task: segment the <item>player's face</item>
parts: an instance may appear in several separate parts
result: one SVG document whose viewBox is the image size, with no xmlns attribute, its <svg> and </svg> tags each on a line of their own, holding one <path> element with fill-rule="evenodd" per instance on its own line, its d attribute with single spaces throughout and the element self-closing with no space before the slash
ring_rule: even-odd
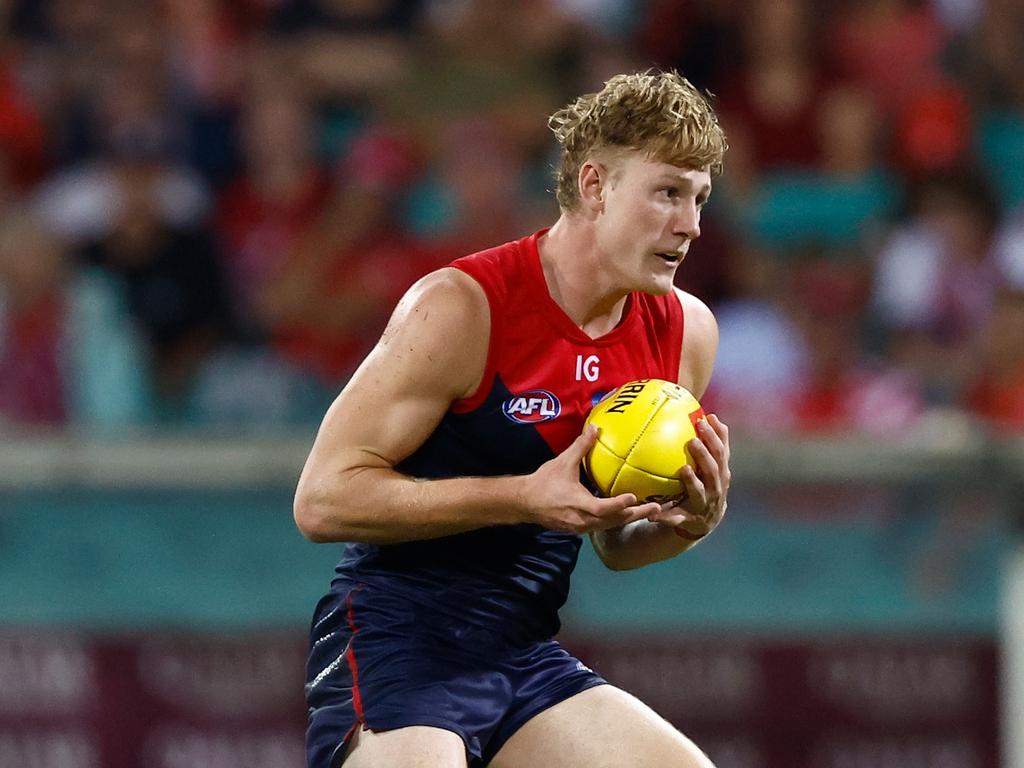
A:
<svg viewBox="0 0 1024 768">
<path fill-rule="evenodd" d="M 685 256 L 692 241 L 699 237 L 701 211 L 711 192 L 711 178 L 708 171 L 677 166 L 651 159 L 639 151 L 620 154 L 611 164 L 603 192 L 603 208 L 598 221 L 599 247 L 606 265 L 623 289 L 664 295 L 672 289 L 675 273 Z"/>
</svg>

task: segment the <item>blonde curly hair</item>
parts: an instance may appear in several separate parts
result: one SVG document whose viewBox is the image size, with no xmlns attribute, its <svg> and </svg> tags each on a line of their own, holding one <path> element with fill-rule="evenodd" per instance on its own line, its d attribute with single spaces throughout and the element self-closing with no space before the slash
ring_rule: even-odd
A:
<svg viewBox="0 0 1024 768">
<path fill-rule="evenodd" d="M 556 172 L 556 196 L 561 209 L 573 211 L 579 204 L 577 177 L 584 162 L 597 151 L 604 149 L 631 149 L 645 152 L 653 159 L 684 167 L 706 169 L 713 175 L 721 173 L 724 155 L 729 145 L 709 99 L 676 71 L 637 73 L 616 75 L 607 81 L 601 91 L 583 95 L 550 116 L 548 124 L 562 148 L 561 163 Z"/>
</svg>

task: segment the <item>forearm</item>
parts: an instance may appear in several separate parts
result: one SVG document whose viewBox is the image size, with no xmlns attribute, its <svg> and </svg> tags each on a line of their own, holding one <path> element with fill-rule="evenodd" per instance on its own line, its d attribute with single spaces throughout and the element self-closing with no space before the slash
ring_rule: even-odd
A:
<svg viewBox="0 0 1024 768">
<path fill-rule="evenodd" d="M 693 547 L 698 541 L 680 537 L 670 526 L 650 522 L 646 520 L 639 520 L 623 527 L 595 532 L 591 536 L 593 546 L 606 566 L 614 570 L 629 570 L 671 558 Z"/>
<path fill-rule="evenodd" d="M 302 477 L 295 498 L 295 520 L 304 536 L 315 542 L 358 541 L 383 544 L 437 538 L 491 525 L 521 523 L 526 517 L 520 494 L 521 477 L 474 477 L 437 480 L 419 480 L 385 467 L 362 467 L 341 472 L 334 483 L 320 478 Z"/>
</svg>

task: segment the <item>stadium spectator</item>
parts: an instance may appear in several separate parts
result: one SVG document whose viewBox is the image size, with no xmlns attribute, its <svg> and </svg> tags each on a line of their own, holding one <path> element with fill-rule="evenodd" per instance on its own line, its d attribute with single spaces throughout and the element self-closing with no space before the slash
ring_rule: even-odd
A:
<svg viewBox="0 0 1024 768">
<path fill-rule="evenodd" d="M 0 424 L 55 426 L 65 423 L 68 413 L 66 366 L 64 360 L 66 339 L 66 302 L 65 257 L 59 245 L 32 217 L 17 209 L 10 209 L 0 214 Z"/>
<path fill-rule="evenodd" d="M 783 251 L 824 244 L 837 251 L 856 249 L 872 231 L 881 227 L 900 197 L 900 180 L 885 167 L 880 136 L 880 114 L 873 96 L 865 90 L 840 84 L 822 94 L 816 117 L 821 159 L 816 167 L 800 170 L 788 169 L 765 173 L 760 180 L 744 214 L 759 243 Z"/>
<path fill-rule="evenodd" d="M 1024 39 L 1024 12 L 1019 3 L 1005 0 L 993 0 L 985 3 L 981 20 L 967 39 L 963 56 L 964 79 L 973 108 L 976 122 L 976 149 L 980 166 L 991 180 L 1004 205 L 1009 209 L 1024 203 L 1024 175 L 1018 171 L 1024 164 L 1024 79 L 1020 75 L 1020 57 L 1018 52 Z"/>
<path fill-rule="evenodd" d="M 44 171 L 45 157 L 44 124 L 36 107 L 17 81 L 16 71 L 8 62 L 9 53 L 5 52 L 0 41 L 0 164 L 3 168 L 0 196 L 4 195 L 4 189 L 9 185 L 22 194 L 38 181 Z"/>
<path fill-rule="evenodd" d="M 996 234 L 993 249 L 993 255 L 999 275 L 1000 281 L 1013 290 L 1024 290 L 1024 203 L 1010 215 L 1004 218 Z"/>
<path fill-rule="evenodd" d="M 359 118 L 380 95 L 399 87 L 409 75 L 412 36 L 419 27 L 422 0 L 381 0 L 377 2 L 362 0 L 294 0 L 272 7 L 266 26 L 271 45 L 278 48 L 291 62 L 295 72 L 315 99 L 320 103 L 342 105 Z"/>
<path fill-rule="evenodd" d="M 32 202 L 37 212 L 49 230 L 71 243 L 80 244 L 108 236 L 116 225 L 123 200 L 130 191 L 126 190 L 123 162 L 134 157 L 152 165 L 153 180 L 149 188 L 155 213 L 168 225 L 178 227 L 191 227 L 202 221 L 210 208 L 209 192 L 199 175 L 186 165 L 169 163 L 159 147 L 150 147 L 128 143 L 101 155 L 96 162 L 70 167 L 55 174 L 38 186 Z"/>
<path fill-rule="evenodd" d="M 471 3 L 432 3 L 425 14 L 415 42 L 408 74 L 395 90 L 381 94 L 381 109 L 385 115 L 418 127 L 429 146 L 439 139 L 450 121 L 483 115 L 500 121 L 508 139 L 524 147 L 528 154 L 549 148 L 548 138 L 533 116 L 550 113 L 559 103 L 573 71 L 562 62 L 573 56 L 579 29 L 547 0 L 531 0 L 520 4 L 519 12 L 511 15 L 502 0 L 479 0 Z"/>
<path fill-rule="evenodd" d="M 257 341 L 265 339 L 271 320 L 264 315 L 264 295 L 299 240 L 322 214 L 331 194 L 331 179 L 317 163 L 315 148 L 317 125 L 312 107 L 298 88 L 286 78 L 271 85 L 257 83 L 247 96 L 239 129 L 239 139 L 244 159 L 242 173 L 225 189 L 218 202 L 216 225 L 235 311 L 247 335 Z"/>
<path fill-rule="evenodd" d="M 231 327 L 230 312 L 225 283 L 214 247 L 212 232 L 205 225 L 179 226 L 167 221 L 158 207 L 156 189 L 160 185 L 162 165 L 144 156 L 124 156 L 116 167 L 121 195 L 108 233 L 85 244 L 81 250 L 82 262 L 98 266 L 117 279 L 126 298 L 128 310 L 149 343 L 156 394 L 168 405 L 185 395 L 202 360 L 228 336 Z"/>
<path fill-rule="evenodd" d="M 973 362 L 971 348 L 990 313 L 1000 277 L 991 251 L 1000 209 L 982 178 L 963 172 L 938 174 L 921 182 L 911 194 L 911 217 L 893 230 L 876 256 L 872 304 L 887 336 L 888 356 L 896 364 L 919 378 L 925 385 L 930 402 L 955 405 L 960 399 Z"/>
<path fill-rule="evenodd" d="M 1020 41 L 1024 35 L 1024 8 L 1013 0 L 988 0 L 981 4 L 981 17 L 966 38 L 963 54 L 963 78 L 978 110 L 1018 111 L 1024 103 L 1024 82 L 1020 76 L 1019 59 Z"/>
<path fill-rule="evenodd" d="M 147 188 L 153 196 L 154 210 L 165 223 L 175 227 L 192 227 L 205 218 L 210 206 L 209 191 L 198 172 L 187 163 L 187 122 L 175 95 L 164 52 L 164 30 L 155 16 L 139 10 L 117 12 L 119 6 L 104 6 L 98 13 L 100 30 L 92 30 L 93 17 L 87 13 L 85 31 L 71 29 L 78 15 L 59 2 L 52 11 L 58 36 L 55 53 L 59 69 L 77 62 L 79 43 L 93 54 L 81 63 L 91 77 L 72 81 L 69 93 L 47 95 L 55 112 L 51 138 L 59 165 L 36 191 L 36 205 L 48 227 L 74 245 L 107 237 L 117 225 L 125 195 L 130 195 L 128 167 L 140 163 L 151 166 L 152 182 Z"/>
<path fill-rule="evenodd" d="M 947 80 L 922 87 L 910 96 L 897 110 L 894 119 L 892 150 L 894 165 L 909 177 L 919 177 L 934 172 L 955 170 L 967 163 L 972 146 L 974 125 L 966 94 L 960 86 Z"/>
<path fill-rule="evenodd" d="M 877 359 L 863 353 L 860 335 L 869 277 L 865 263 L 851 260 L 839 261 L 816 257 L 796 267 L 791 274 L 794 281 L 793 301 L 790 306 L 804 343 L 805 364 L 789 405 L 795 429 L 800 433 L 838 435 L 862 432 L 880 438 L 898 438 L 904 436 L 924 411 L 924 399 L 916 380 L 907 372 L 895 368 L 883 359 Z"/>
<path fill-rule="evenodd" d="M 992 313 L 981 334 L 980 352 L 975 377 L 965 398 L 970 410 L 997 431 L 1003 433 L 1024 432 L 1024 288 L 1006 288 L 999 293 Z"/>
<path fill-rule="evenodd" d="M 229 6 L 217 0 L 165 0 L 167 65 L 173 76 L 180 99 L 180 109 L 186 122 L 188 160 L 212 186 L 220 188 L 237 174 L 240 161 L 238 149 L 233 137 L 246 66 L 244 24 L 240 9 L 229 12 Z"/>
<path fill-rule="evenodd" d="M 813 167 L 820 159 L 820 147 L 817 131 L 817 108 L 828 84 L 828 75 L 818 63 L 809 9 L 804 0 L 757 0 L 741 16 L 743 46 L 740 66 L 723 79 L 720 96 L 725 126 L 731 133 L 738 128 L 749 140 L 752 163 L 760 170 L 804 168 Z"/>
<path fill-rule="evenodd" d="M 825 31 L 826 48 L 830 53 L 830 63 L 842 77 L 850 79 L 873 92 L 887 111 L 894 112 L 918 91 L 942 80 L 941 57 L 949 40 L 949 33 L 943 26 L 931 3 L 918 0 L 855 0 L 838 6 L 829 16 Z"/>
<path fill-rule="evenodd" d="M 90 47 L 94 56 L 89 78 L 77 82 L 61 130 L 62 151 L 65 163 L 78 163 L 92 161 L 125 143 L 140 143 L 164 148 L 177 161 L 185 161 L 188 137 L 187 104 L 182 102 L 170 69 L 166 49 L 166 30 L 158 16 L 141 7 L 125 7 L 110 5 L 105 9 L 98 37 Z M 67 44 L 74 47 L 77 38 L 72 37 Z"/>
<path fill-rule="evenodd" d="M 741 49 L 740 3 L 736 0 L 711 0 L 700 3 L 680 3 L 673 0 L 656 0 L 647 4 L 647 10 L 638 22 L 638 27 L 634 35 L 638 49 L 651 60 L 685 73 L 697 86 L 718 94 L 725 76 L 733 71 L 735 53 Z"/>
<path fill-rule="evenodd" d="M 769 252 L 749 244 L 735 249 L 730 275 L 729 296 L 715 306 L 720 338 L 716 372 L 704 402 L 706 407 L 717 412 L 729 413 L 738 429 L 749 434 L 769 434 L 793 429 L 794 419 L 790 407 L 808 364 L 809 351 L 789 311 L 794 303 L 788 266 Z"/>
<path fill-rule="evenodd" d="M 775 338 L 799 374 L 804 343 L 782 298 L 749 291 L 737 273 L 758 260 L 774 258 L 773 279 L 786 286 L 802 251 L 817 250 L 830 260 L 868 258 L 875 267 L 863 308 L 872 333 L 856 333 L 850 354 L 873 369 L 877 352 L 926 386 L 929 403 L 965 407 L 975 378 L 971 363 L 996 315 L 1000 285 L 1020 285 L 1019 229 L 1008 213 L 1024 205 L 1024 90 L 1017 66 L 1024 12 L 1013 0 L 979 3 L 867 0 L 821 6 L 803 0 L 630 3 L 626 0 L 532 0 L 513 16 L 499 0 L 466 3 L 429 0 L 163 0 L 160 14 L 122 0 L 15 0 L 0 9 L 0 211 L 31 209 L 49 232 L 74 249 L 115 241 L 128 191 L 122 167 L 127 156 L 159 158 L 159 180 L 149 184 L 162 230 L 196 232 L 214 209 L 216 240 L 199 249 L 224 272 L 231 306 L 260 365 L 290 367 L 281 380 L 301 380 L 312 363 L 322 381 L 335 381 L 347 367 L 323 308 L 345 280 L 296 279 L 305 260 L 320 262 L 310 275 L 348 274 L 352 286 L 372 283 L 361 304 L 348 294 L 334 321 L 341 327 L 372 304 L 375 317 L 418 269 L 418 259 L 368 258 L 344 239 L 388 222 L 392 242 L 417 251 L 429 237 L 429 260 L 534 227 L 544 216 L 553 147 L 533 116 L 551 111 L 567 94 L 595 88 L 613 71 L 673 65 L 715 94 L 733 147 L 700 243 L 704 257 L 680 271 L 680 283 L 723 311 L 723 333 L 740 349 Z M 334 166 L 355 154 L 353 141 L 380 128 L 403 137 L 422 163 L 403 190 L 373 191 L 357 204 L 353 187 L 334 193 Z M 213 388 L 222 393 L 245 377 L 247 368 L 199 354 L 200 370 L 233 370 Z M 390 208 L 381 220 L 327 224 L 380 206 L 386 197 Z M 89 265 L 72 263 L 62 272 L 73 296 L 78 275 Z M 328 334 L 311 346 L 294 345 L 296 334 Z M 267 396 L 275 403 L 288 401 L 288 384 Z M 270 405 L 274 423 L 286 422 L 288 409 Z M 343 346 L 358 347 L 356 323 Z M 319 296 L 304 308 L 295 296 Z"/>
<path fill-rule="evenodd" d="M 543 199 L 531 188 L 526 147 L 514 140 L 506 126 L 496 117 L 480 114 L 455 119 L 440 127 L 434 141 L 430 176 L 415 190 L 410 211 L 412 228 L 447 244 L 452 254 L 475 251 L 495 239 L 501 241 L 514 238 L 514 233 L 539 222 L 550 210 L 550 201 Z"/>
<path fill-rule="evenodd" d="M 338 190 L 318 221 L 295 244 L 264 296 L 264 316 L 270 320 L 272 344 L 284 357 L 318 377 L 325 387 L 338 390 L 370 348 L 371 340 L 379 336 L 398 299 L 415 280 L 452 258 L 438 248 L 430 248 L 401 228 L 402 196 L 419 170 L 415 149 L 400 136 L 369 132 L 357 139 L 340 165 Z"/>
</svg>

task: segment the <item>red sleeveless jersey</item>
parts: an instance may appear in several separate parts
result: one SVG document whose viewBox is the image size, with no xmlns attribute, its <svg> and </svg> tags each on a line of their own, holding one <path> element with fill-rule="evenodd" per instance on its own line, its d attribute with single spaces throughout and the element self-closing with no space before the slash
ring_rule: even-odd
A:
<svg viewBox="0 0 1024 768">
<path fill-rule="evenodd" d="M 490 344 L 484 379 L 473 397 L 455 402 L 425 443 L 396 467 L 401 473 L 420 478 L 528 474 L 566 448 L 579 435 L 591 405 L 610 390 L 627 381 L 642 378 L 677 380 L 683 331 L 683 312 L 677 296 L 630 295 L 619 326 L 596 340 L 582 333 L 550 297 L 542 272 L 537 246 L 541 233 L 457 260 L 451 265 L 475 278 L 484 289 L 490 306 Z M 553 636 L 559 627 L 557 612 L 566 599 L 582 539 L 578 536 L 526 524 L 486 527 L 447 537 L 389 545 L 350 543 L 340 564 L 334 589 L 343 590 L 360 583 L 371 592 L 378 604 L 392 606 L 395 611 L 424 611 L 433 616 L 456 616 L 516 642 Z"/>
<path fill-rule="evenodd" d="M 653 296 L 636 292 L 628 297 L 620 324 L 607 334 L 594 340 L 581 331 L 550 296 L 540 263 L 537 243 L 543 232 L 454 261 L 452 265 L 473 277 L 485 289 L 490 307 L 491 332 L 487 366 L 480 389 L 471 398 L 455 403 L 452 411 L 463 414 L 479 407 L 497 385 L 510 393 L 501 406 L 505 417 L 513 423 L 533 426 L 555 453 L 562 451 L 580 434 L 587 413 L 600 397 L 626 381 L 643 378 L 678 379 L 683 331 L 683 311 L 677 295 Z"/>
</svg>

